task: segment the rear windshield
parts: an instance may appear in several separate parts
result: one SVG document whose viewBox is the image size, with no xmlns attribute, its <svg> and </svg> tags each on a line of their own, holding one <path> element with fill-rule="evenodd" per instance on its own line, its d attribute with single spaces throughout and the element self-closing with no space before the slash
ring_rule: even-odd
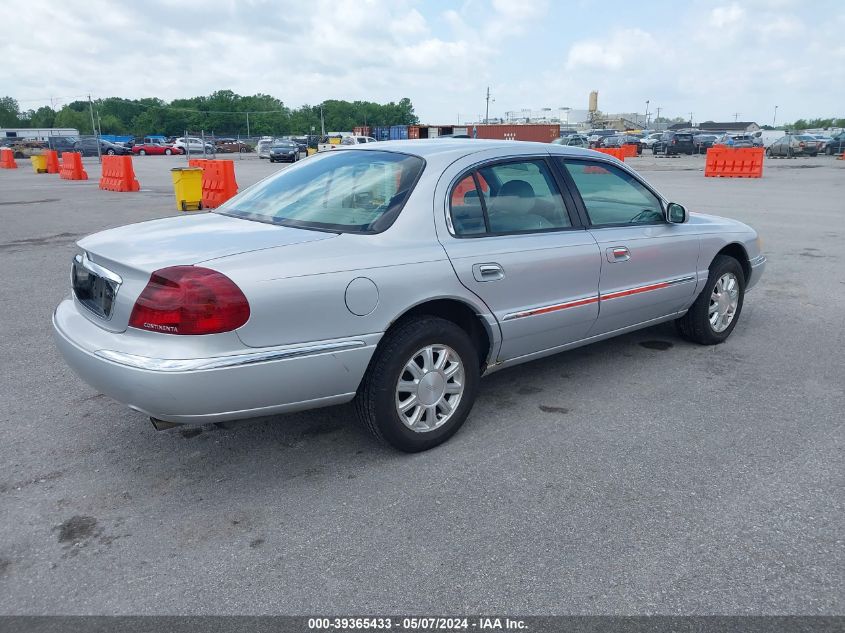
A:
<svg viewBox="0 0 845 633">
<path fill-rule="evenodd" d="M 398 215 L 424 167 L 424 161 L 420 157 L 384 151 L 337 150 L 312 156 L 249 188 L 220 207 L 217 212 L 234 217 L 274 224 L 328 231 L 358 233 L 378 233 L 388 228 Z"/>
</svg>

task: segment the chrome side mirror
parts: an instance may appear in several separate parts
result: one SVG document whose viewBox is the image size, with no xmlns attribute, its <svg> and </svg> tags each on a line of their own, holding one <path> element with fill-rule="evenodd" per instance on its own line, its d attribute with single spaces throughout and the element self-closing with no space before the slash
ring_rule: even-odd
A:
<svg viewBox="0 0 845 633">
<path fill-rule="evenodd" d="M 688 213 L 684 206 L 677 203 L 671 202 L 667 205 L 666 212 L 666 218 L 669 223 L 675 223 L 679 224 L 687 222 L 688 218 Z"/>
</svg>

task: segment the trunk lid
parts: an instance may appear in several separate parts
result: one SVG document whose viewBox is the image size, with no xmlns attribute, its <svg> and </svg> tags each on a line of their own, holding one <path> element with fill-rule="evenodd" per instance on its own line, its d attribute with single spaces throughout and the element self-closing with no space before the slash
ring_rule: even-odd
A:
<svg viewBox="0 0 845 633">
<path fill-rule="evenodd" d="M 105 317 L 90 307 L 78 302 L 80 311 L 93 322 L 110 331 L 121 332 L 125 330 L 135 301 L 145 286 L 152 272 L 169 266 L 194 265 L 237 254 L 335 238 L 335 234 L 274 225 L 235 218 L 214 213 L 160 219 L 106 230 L 81 239 L 78 244 L 100 276 L 112 274 L 118 277 L 110 316 Z"/>
</svg>

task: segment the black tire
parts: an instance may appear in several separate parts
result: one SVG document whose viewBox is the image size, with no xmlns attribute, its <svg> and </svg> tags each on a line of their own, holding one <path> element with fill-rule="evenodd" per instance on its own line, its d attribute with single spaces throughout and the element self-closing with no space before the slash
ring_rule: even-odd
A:
<svg viewBox="0 0 845 633">
<path fill-rule="evenodd" d="M 772 148 L 766 148 L 765 153 L 766 156 L 770 158 L 773 156 L 771 149 Z"/>
<path fill-rule="evenodd" d="M 738 261 L 732 257 L 718 254 L 709 267 L 710 272 L 706 285 L 686 314 L 675 321 L 679 334 L 687 340 L 704 345 L 713 345 L 723 343 L 730 335 L 740 318 L 744 301 L 745 283 L 745 277 L 742 267 Z M 739 291 L 738 304 L 732 321 L 723 332 L 716 332 L 711 325 L 708 316 L 711 295 L 718 279 L 726 273 L 733 273 L 737 278 L 739 285 Z"/>
<path fill-rule="evenodd" d="M 832 147 L 827 147 L 825 151 L 825 152 L 828 156 L 832 156 L 834 154 L 833 149 Z"/>
<path fill-rule="evenodd" d="M 146 155 L 146 151 L 144 150 L 140 150 L 139 153 L 139 155 L 143 156 Z"/>
<path fill-rule="evenodd" d="M 411 453 L 430 449 L 444 442 L 457 432 L 467 418 L 477 395 L 480 373 L 478 351 L 467 333 L 453 322 L 435 316 L 420 316 L 403 321 L 387 332 L 371 360 L 366 374 L 358 390 L 355 403 L 359 419 L 376 437 L 401 451 Z M 415 432 L 404 424 L 396 410 L 395 402 L 397 381 L 401 378 L 404 367 L 414 353 L 428 345 L 441 344 L 449 346 L 459 357 L 463 366 L 465 387 L 463 394 L 454 413 L 442 426 L 426 432 Z"/>
<path fill-rule="evenodd" d="M 172 150 L 168 148 L 167 150 L 166 148 L 164 154 L 169 156 L 172 155 Z"/>
<path fill-rule="evenodd" d="M 108 154 L 106 155 L 115 155 L 115 150 L 113 149 L 108 149 L 106 153 Z"/>
</svg>

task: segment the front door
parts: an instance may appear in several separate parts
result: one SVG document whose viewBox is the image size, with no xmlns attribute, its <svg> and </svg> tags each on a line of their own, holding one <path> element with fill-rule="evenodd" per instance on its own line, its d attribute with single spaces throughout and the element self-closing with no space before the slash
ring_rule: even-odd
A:
<svg viewBox="0 0 845 633">
<path fill-rule="evenodd" d="M 449 234 L 440 239 L 461 282 L 484 301 L 499 322 L 503 341 L 499 356 L 500 361 L 521 357 L 560 346 L 585 337 L 598 316 L 598 283 L 601 261 L 595 240 L 577 221 L 577 214 L 565 204 L 548 157 L 527 157 L 483 164 L 460 175 L 449 192 Z"/>
<path fill-rule="evenodd" d="M 589 336 L 602 334 L 674 314 L 688 307 L 693 300 L 696 286 L 699 240 L 694 228 L 688 224 L 673 224 L 666 221 L 661 201 L 648 187 L 628 171 L 608 163 L 588 160 L 558 159 L 575 190 L 573 194 L 589 221 L 589 231 L 598 244 L 601 253 L 602 265 L 599 289 L 599 316 Z"/>
</svg>

